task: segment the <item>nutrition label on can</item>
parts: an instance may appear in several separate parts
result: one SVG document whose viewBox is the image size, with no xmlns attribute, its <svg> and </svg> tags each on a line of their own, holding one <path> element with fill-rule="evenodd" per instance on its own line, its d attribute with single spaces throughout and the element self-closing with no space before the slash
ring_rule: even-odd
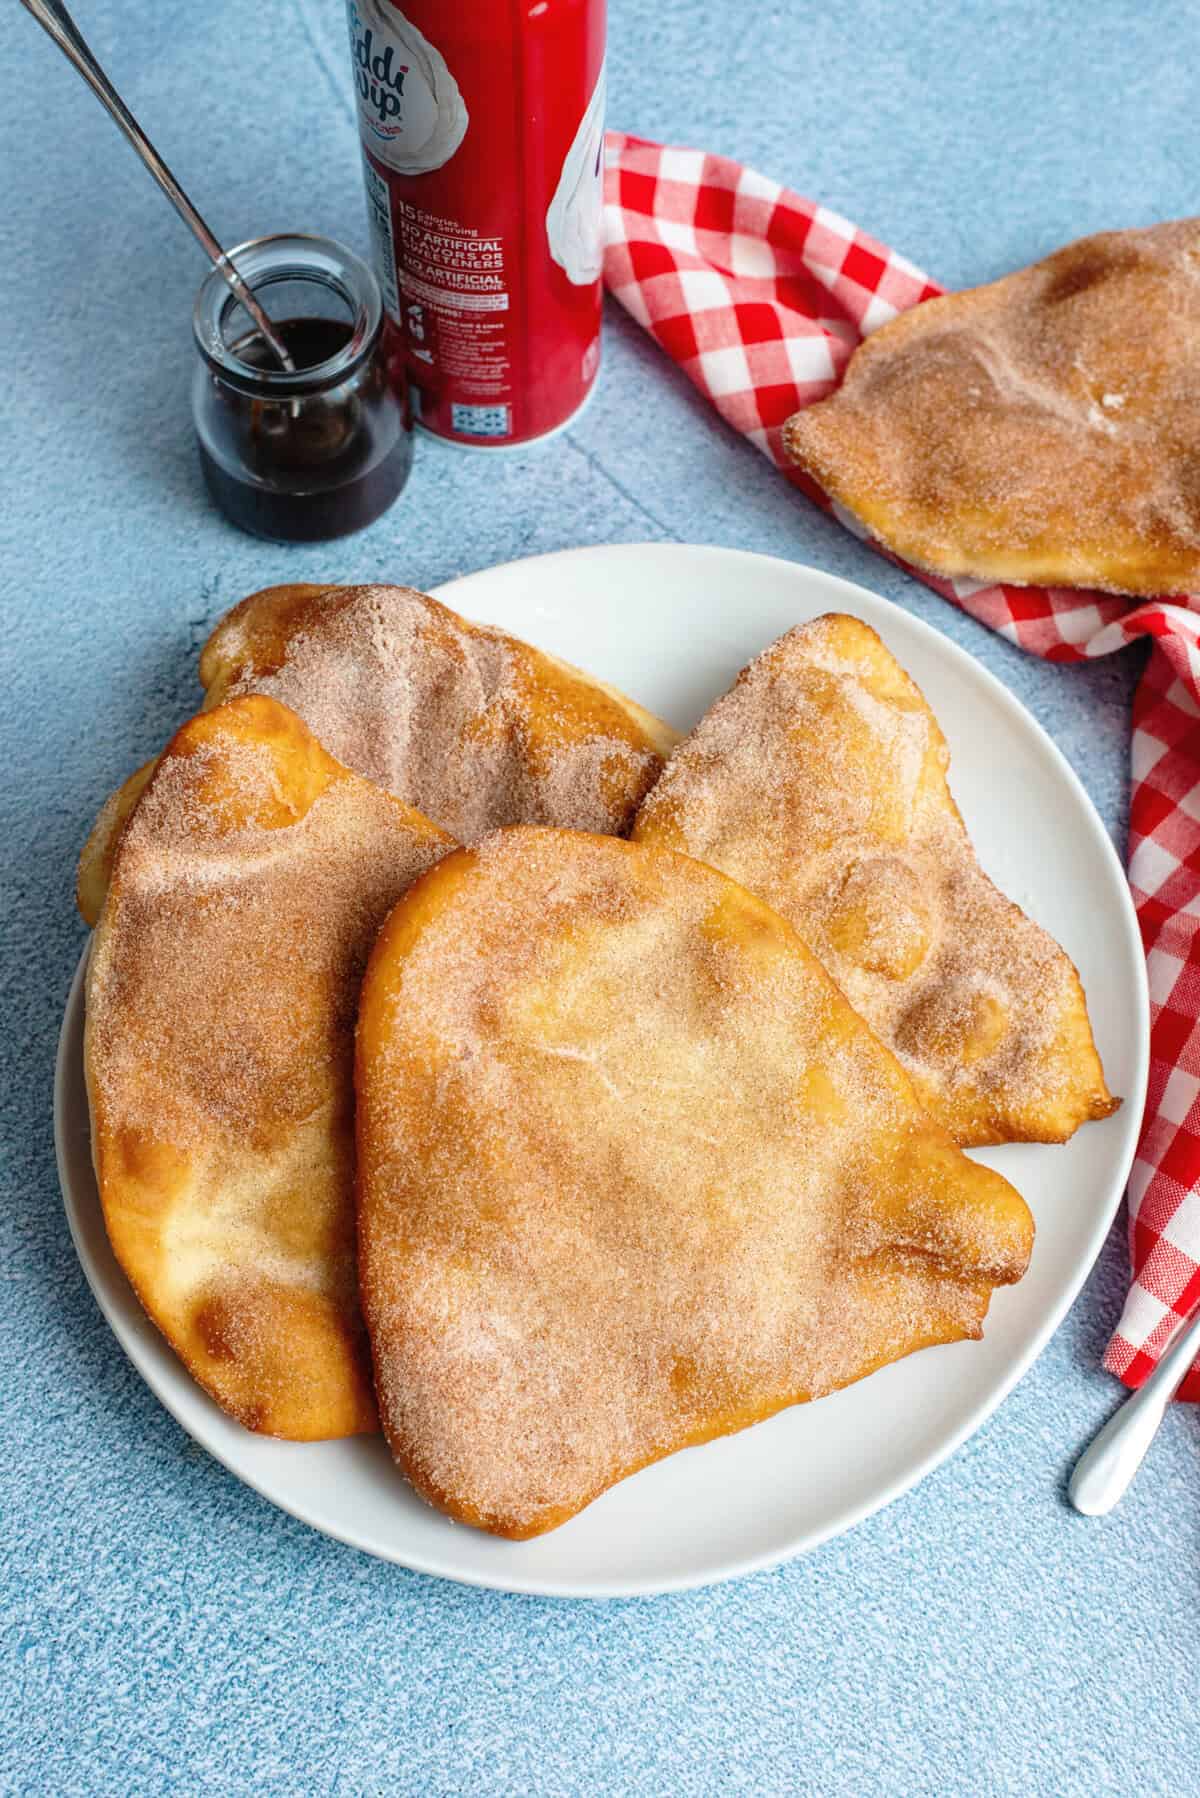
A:
<svg viewBox="0 0 1200 1798">
<path fill-rule="evenodd" d="M 387 311 L 398 324 L 401 318 L 400 299 L 396 281 L 396 267 L 395 246 L 391 220 L 390 195 L 387 185 L 364 155 L 363 159 L 369 224 L 375 266 Z"/>
</svg>

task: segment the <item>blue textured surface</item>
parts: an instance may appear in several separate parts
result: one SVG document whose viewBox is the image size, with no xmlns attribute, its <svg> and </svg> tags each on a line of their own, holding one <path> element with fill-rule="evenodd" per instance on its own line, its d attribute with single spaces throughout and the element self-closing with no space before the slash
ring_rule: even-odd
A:
<svg viewBox="0 0 1200 1798">
<path fill-rule="evenodd" d="M 625 319 L 611 315 L 600 397 L 572 433 L 534 453 L 489 463 L 424 443 L 405 501 L 369 533 L 342 546 L 287 551 L 241 538 L 206 507 L 187 429 L 188 309 L 201 272 L 193 247 L 76 79 L 11 0 L 0 22 L 0 234 L 6 365 L 0 409 L 4 891 L 3 1210 L 0 1220 L 0 1791 L 38 1793 L 502 1793 L 1137 1794 L 1195 1791 L 1198 1428 L 1192 1409 L 1170 1417 L 1134 1496 L 1107 1522 L 1075 1518 L 1060 1495 L 1069 1462 L 1117 1397 L 1096 1361 L 1121 1304 L 1125 1262 L 1119 1230 L 1052 1346 L 993 1420 L 912 1495 L 809 1559 L 738 1584 L 684 1597 L 589 1607 L 482 1594 L 404 1574 L 321 1539 L 240 1487 L 185 1438 L 124 1362 L 87 1291 L 66 1234 L 51 1148 L 51 1071 L 57 1020 L 83 933 L 69 902 L 74 857 L 97 800 L 192 707 L 196 648 L 223 607 L 267 580 L 385 577 L 425 586 L 498 560 L 578 543 L 673 537 L 741 546 L 809 561 L 882 590 L 964 644 L 1019 694 L 1064 747 L 1117 838 L 1123 830 L 1126 717 L 1138 652 L 1082 670 L 1028 661 L 820 519 L 719 425 Z M 801 4 L 612 3 L 611 118 L 630 129 L 735 154 L 842 210 L 955 285 L 992 276 L 1080 233 L 1194 210 L 1196 11 L 1152 4 Z M 339 0 L 77 2 L 84 31 L 226 239 L 287 227 L 324 230 L 361 245 L 364 226 Z"/>
</svg>

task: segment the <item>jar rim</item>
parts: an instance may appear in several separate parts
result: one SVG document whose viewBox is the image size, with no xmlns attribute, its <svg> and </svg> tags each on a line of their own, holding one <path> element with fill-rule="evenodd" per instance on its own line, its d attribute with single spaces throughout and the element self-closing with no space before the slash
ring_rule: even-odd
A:
<svg viewBox="0 0 1200 1798">
<path fill-rule="evenodd" d="M 367 264 L 336 240 L 314 234 L 276 233 L 244 241 L 226 253 L 255 295 L 281 281 L 307 281 L 333 290 L 350 307 L 353 321 L 349 338 L 329 359 L 295 372 L 253 365 L 239 358 L 225 339 L 225 322 L 240 304 L 217 266 L 212 267 L 201 285 L 193 308 L 193 333 L 198 351 L 211 370 L 225 382 L 250 395 L 291 396 L 322 391 L 347 379 L 371 353 L 381 331 L 383 308 L 379 284 Z"/>
</svg>

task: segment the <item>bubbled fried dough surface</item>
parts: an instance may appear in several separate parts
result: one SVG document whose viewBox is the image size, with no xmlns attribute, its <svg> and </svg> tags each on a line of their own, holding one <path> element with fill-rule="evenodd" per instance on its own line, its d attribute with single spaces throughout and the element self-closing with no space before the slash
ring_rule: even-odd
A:
<svg viewBox="0 0 1200 1798">
<path fill-rule="evenodd" d="M 120 839 L 106 901 L 93 941 L 86 987 L 85 1059 L 98 1184 L 111 1245 L 146 1309 L 206 1390 L 247 1428 L 311 1440 L 372 1430 L 377 1424 L 354 1272 L 352 1035 L 359 980 L 378 925 L 411 880 L 445 852 L 451 841 L 427 819 L 334 762 L 293 714 L 269 699 L 254 696 L 202 714 L 183 727 L 160 759 Z"/>
<path fill-rule="evenodd" d="M 1064 1141 L 1085 1120 L 1107 1116 L 1117 1105 L 1107 1091 L 1076 969 L 1051 937 L 998 891 L 981 869 L 947 783 L 949 753 L 939 726 L 919 690 L 869 627 L 847 615 L 828 615 L 787 633 L 748 666 L 675 753 L 635 821 L 634 840 L 678 849 L 718 867 L 758 893 L 792 922 L 858 1012 L 903 1062 L 925 1107 L 965 1146 L 1010 1140 Z"/>
<path fill-rule="evenodd" d="M 199 658 L 206 708 L 236 696 L 260 692 L 292 708 L 337 759 L 422 811 L 460 840 L 470 841 L 496 826 L 523 821 L 622 834 L 678 738 L 673 730 L 615 689 L 492 627 L 476 625 L 411 587 L 293 585 L 266 588 L 237 604 L 216 627 Z M 85 921 L 95 924 L 117 839 L 148 770 L 142 769 L 102 809 L 81 858 L 76 898 Z"/>
<path fill-rule="evenodd" d="M 681 856 L 621 841 L 550 830 L 508 829 L 449 857 L 411 889 L 382 930 L 364 981 L 357 1040 L 360 1279 L 385 1433 L 417 1490 L 459 1519 L 506 1536 L 526 1537 L 556 1526 L 637 1467 L 846 1384 L 926 1344 L 979 1335 L 993 1285 L 1021 1277 L 1030 1251 L 1033 1224 L 1021 1199 L 997 1173 L 971 1164 L 917 1106 L 910 1083 L 784 921 L 723 875 Z"/>
<path fill-rule="evenodd" d="M 1200 578 L 1200 219 L 1090 236 L 992 285 L 929 300 L 872 333 L 854 354 L 838 392 L 790 419 L 784 439 L 791 457 L 892 551 L 937 574 L 1007 582 L 1096 587 L 1138 596 L 1196 591 Z"/>
</svg>

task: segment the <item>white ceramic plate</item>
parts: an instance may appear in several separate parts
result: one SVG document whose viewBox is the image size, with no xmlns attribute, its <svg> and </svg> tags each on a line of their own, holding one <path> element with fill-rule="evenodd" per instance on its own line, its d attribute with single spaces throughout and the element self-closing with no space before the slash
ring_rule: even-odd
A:
<svg viewBox="0 0 1200 1798">
<path fill-rule="evenodd" d="M 142 1312 L 108 1248 L 92 1172 L 82 1067 L 82 964 L 68 1001 L 56 1074 L 56 1137 L 68 1218 L 83 1267 L 115 1334 L 151 1388 L 188 1432 L 241 1479 L 288 1512 L 337 1539 L 414 1569 L 509 1591 L 599 1597 L 687 1588 L 757 1569 L 815 1546 L 905 1492 L 984 1421 L 1039 1352 L 1075 1297 L 1108 1230 L 1131 1164 L 1146 1082 L 1148 1039 L 1144 963 L 1125 879 L 1105 831 L 1076 777 L 1040 727 L 992 676 L 936 631 L 864 589 L 782 560 L 718 549 L 649 545 L 585 549 L 515 563 L 452 582 L 438 594 L 468 616 L 501 626 L 616 684 L 680 728 L 688 728 L 752 656 L 790 626 L 830 609 L 850 611 L 872 624 L 924 690 L 950 742 L 954 791 L 987 871 L 1063 943 L 1080 968 L 1109 1081 L 1126 1102 L 1113 1119 L 1084 1127 L 1066 1147 L 1011 1146 L 982 1153 L 1023 1191 L 1037 1219 L 1033 1266 L 1020 1285 L 996 1294 L 983 1341 L 929 1349 L 819 1403 L 796 1408 L 739 1435 L 678 1454 L 620 1484 L 562 1528 L 530 1543 L 508 1543 L 453 1524 L 417 1500 L 393 1467 L 380 1439 L 297 1446 L 255 1437 L 224 1416 L 193 1382 Z"/>
</svg>

